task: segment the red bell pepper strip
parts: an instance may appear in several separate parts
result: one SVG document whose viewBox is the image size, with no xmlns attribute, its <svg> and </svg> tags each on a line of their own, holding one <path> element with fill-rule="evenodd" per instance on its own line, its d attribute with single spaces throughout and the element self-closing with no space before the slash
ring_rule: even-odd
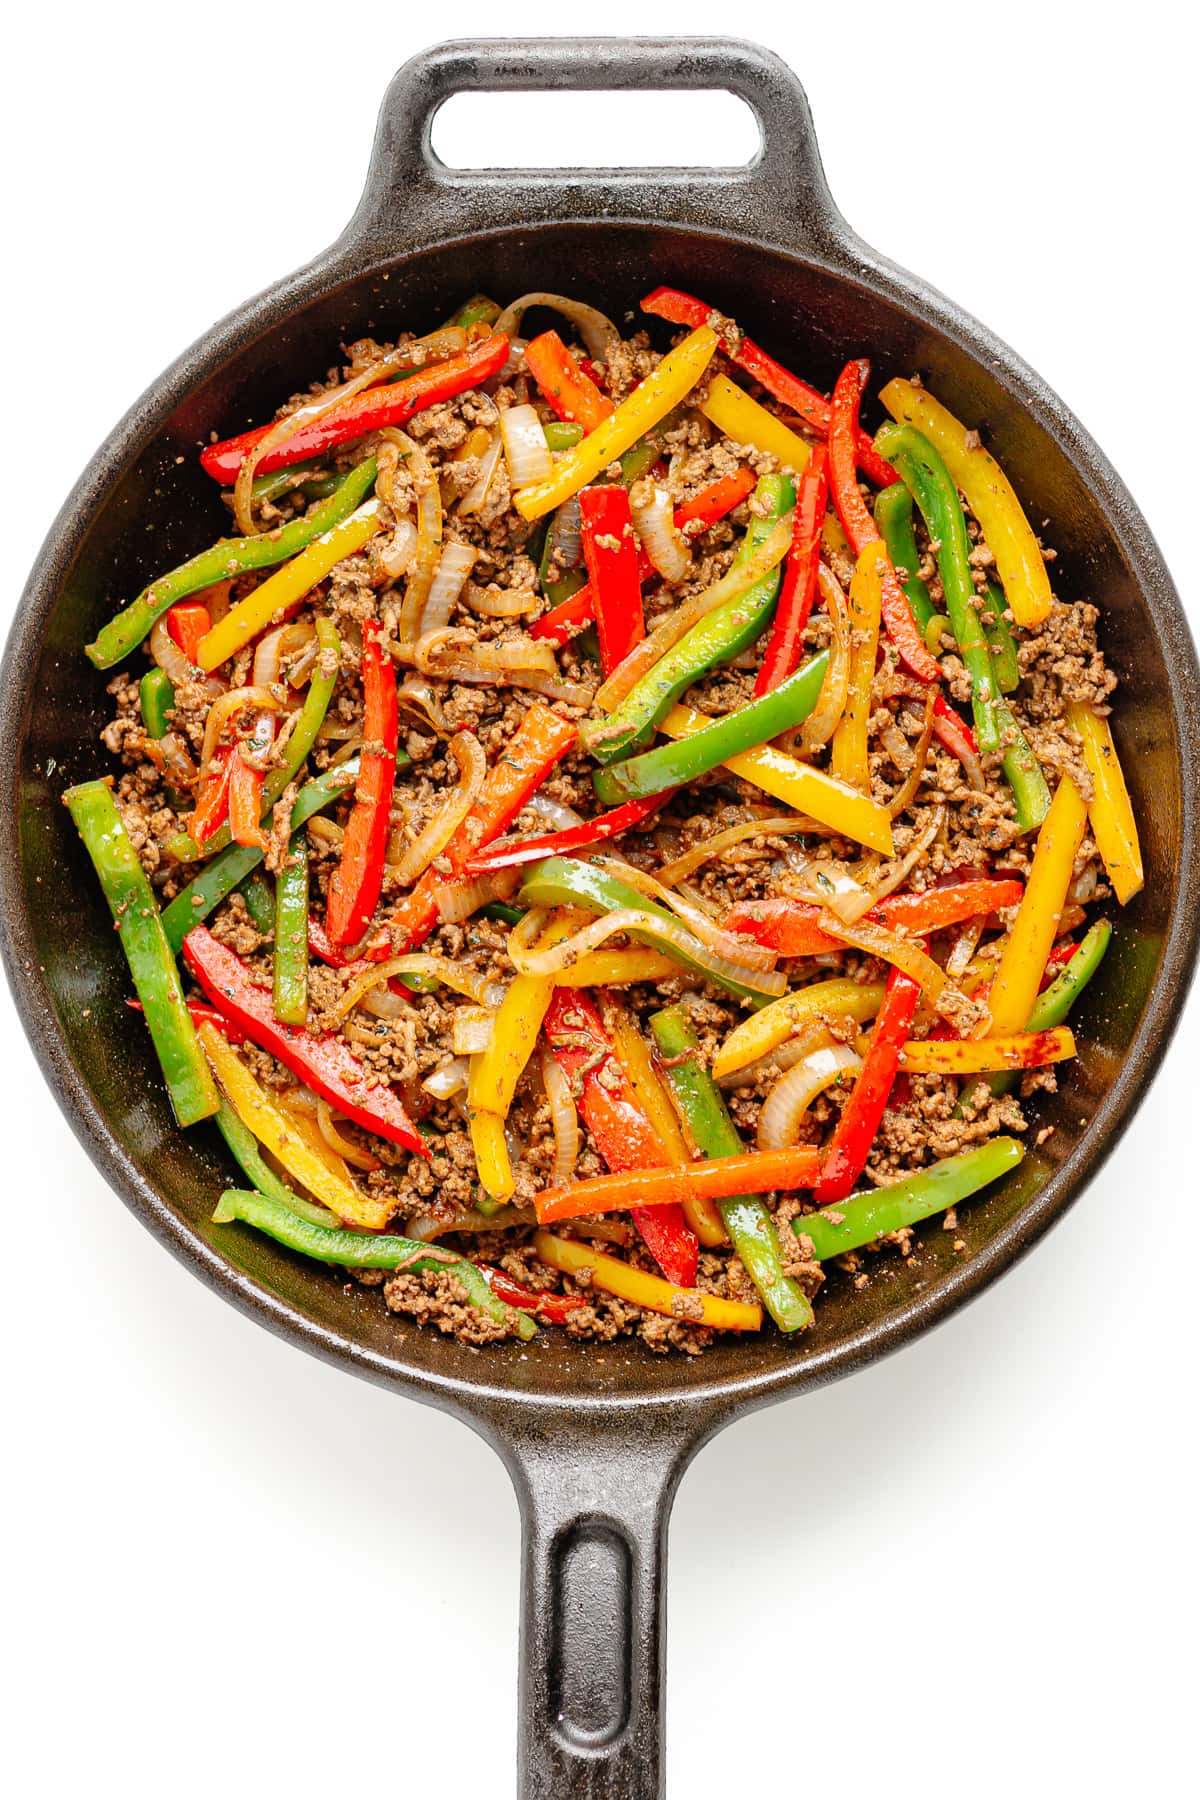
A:
<svg viewBox="0 0 1200 1800">
<path fill-rule="evenodd" d="M 245 760 L 238 749 L 231 759 L 228 789 L 228 814 L 231 837 L 234 843 L 266 852 L 269 847 L 268 840 L 262 829 L 261 822 L 264 775 Z"/>
<path fill-rule="evenodd" d="M 234 745 L 223 745 L 215 751 L 207 774 L 203 777 L 199 790 L 196 805 L 191 814 L 188 826 L 188 833 L 196 844 L 202 844 L 219 830 L 227 815 Z"/>
<path fill-rule="evenodd" d="M 632 525 L 628 493 L 622 485 L 587 486 L 579 494 L 583 554 L 593 595 L 603 671 L 608 675 L 645 636 L 637 546 Z"/>
<path fill-rule="evenodd" d="M 1019 904 L 1025 891 L 1021 880 L 980 878 L 918 893 L 889 895 L 866 915 L 866 921 L 920 935 L 937 932 L 969 919 Z M 785 957 L 825 954 L 846 946 L 819 926 L 820 907 L 784 899 L 745 902 L 730 909 L 723 922 L 725 930 L 743 933 Z"/>
<path fill-rule="evenodd" d="M 264 455 L 255 472 L 265 473 L 303 461 L 329 449 L 384 427 L 402 425 L 413 415 L 479 385 L 501 369 L 509 356 L 509 340 L 504 334 L 492 334 L 460 354 L 417 371 L 398 383 L 367 389 L 323 417 L 302 428 Z M 203 469 L 225 486 L 234 483 L 243 460 L 273 427 L 268 424 L 207 447 L 199 457 Z"/>
<path fill-rule="evenodd" d="M 665 790 L 655 795 L 636 799 L 605 813 L 559 832 L 535 838 L 502 839 L 468 858 L 463 871 L 467 875 L 480 875 L 553 856 L 570 855 L 593 844 L 613 838 L 650 816 L 676 790 Z"/>
<path fill-rule="evenodd" d="M 360 973 L 372 962 L 386 960 L 393 952 L 390 938 L 385 930 L 373 938 L 355 954 L 349 954 L 333 944 L 322 922 L 310 913 L 308 924 L 308 942 L 310 952 L 330 967 Z"/>
<path fill-rule="evenodd" d="M 727 321 L 737 334 L 737 344 L 729 353 L 732 359 L 783 404 L 799 416 L 817 435 L 828 435 L 831 404 L 742 333 L 732 320 Z M 675 323 L 695 328 L 710 321 L 714 310 L 694 296 L 662 286 L 641 300 L 642 310 Z M 868 433 L 858 430 L 856 440 L 857 465 L 877 486 L 889 486 L 898 479 L 895 469 L 876 451 Z M 720 332 L 723 347 L 728 348 L 726 337 Z"/>
<path fill-rule="evenodd" d="M 183 953 L 186 964 L 223 1020 L 278 1060 L 310 1088 L 367 1131 L 427 1156 L 431 1152 L 390 1087 L 368 1084 L 374 1079 L 341 1036 L 320 1034 L 276 1021 L 272 989 L 257 985 L 241 958 L 214 937 L 205 925 L 195 926 L 184 939 Z"/>
<path fill-rule="evenodd" d="M 900 1053 L 908 1037 L 921 992 L 917 983 L 897 969 L 890 970 L 883 1004 L 873 1027 L 867 1051 L 822 1162 L 821 1174 L 811 1197 L 819 1208 L 846 1199 L 864 1168 L 897 1074 Z"/>
<path fill-rule="evenodd" d="M 329 883 L 326 925 L 331 942 L 339 947 L 358 942 L 370 923 L 380 893 L 389 828 L 389 813 L 394 789 L 398 738 L 398 706 L 395 671 L 388 650 L 381 644 L 379 623 L 369 619 L 363 623 L 362 672 L 364 699 L 364 740 L 355 792 L 355 802 L 345 829 L 340 863 Z"/>
<path fill-rule="evenodd" d="M 838 379 L 832 399 L 828 444 L 830 486 L 837 514 L 857 557 L 869 544 L 882 543 L 882 536 L 858 488 L 856 468 L 856 439 L 860 403 L 870 364 L 860 359 L 847 364 Z M 899 655 L 914 676 L 925 682 L 937 682 L 941 676 L 940 667 L 924 642 L 910 604 L 885 553 L 881 605 L 884 626 Z"/>
<path fill-rule="evenodd" d="M 826 513 L 828 490 L 828 461 L 826 451 L 818 448 L 798 481 L 792 541 L 770 639 L 756 678 L 754 693 L 759 696 L 772 691 L 799 667 L 804 633 L 811 613 L 817 582 L 822 530 Z"/>
<path fill-rule="evenodd" d="M 972 729 L 948 703 L 940 693 L 935 700 L 933 728 L 934 734 L 945 747 L 962 762 L 978 759 L 978 746 Z"/>
<path fill-rule="evenodd" d="M 585 992 L 556 988 L 543 1027 L 553 1056 L 579 1096 L 579 1111 L 611 1172 L 670 1167 L 668 1155 L 615 1053 L 597 1007 Z M 667 1279 L 682 1287 L 695 1286 L 698 1263 L 698 1242 L 677 1202 L 659 1207 L 633 1208 L 630 1216 Z"/>
<path fill-rule="evenodd" d="M 718 478 L 675 510 L 673 520 L 676 529 L 689 537 L 701 535 L 729 513 L 752 492 L 756 483 L 754 470 L 742 465 L 732 474 Z"/>
<path fill-rule="evenodd" d="M 199 601 L 181 601 L 172 606 L 165 615 L 169 634 L 191 664 L 197 665 L 197 648 L 201 639 L 211 628 L 211 620 L 208 607 Z"/>
<path fill-rule="evenodd" d="M 572 1313 L 592 1303 L 585 1296 L 574 1296 L 530 1289 L 510 1277 L 506 1272 L 486 1264 L 475 1264 L 495 1296 L 509 1306 L 534 1313 L 547 1324 L 564 1325 Z"/>
<path fill-rule="evenodd" d="M 443 854 L 450 863 L 450 878 L 463 874 L 468 858 L 502 832 L 522 810 L 527 800 L 577 740 L 576 727 L 538 701 L 527 711 L 513 739 L 486 776 L 480 795 Z M 429 868 L 387 921 L 394 947 L 411 950 L 424 941 L 438 921 L 438 896 L 448 880 Z"/>
<path fill-rule="evenodd" d="M 556 331 L 550 330 L 528 342 L 525 352 L 525 364 L 557 418 L 582 425 L 586 433 L 595 430 L 614 410 L 612 402 L 574 360 Z"/>
</svg>

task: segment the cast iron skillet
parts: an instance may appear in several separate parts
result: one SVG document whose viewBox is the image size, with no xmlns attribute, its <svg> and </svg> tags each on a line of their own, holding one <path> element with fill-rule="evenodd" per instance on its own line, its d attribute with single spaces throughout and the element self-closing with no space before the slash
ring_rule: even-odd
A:
<svg viewBox="0 0 1200 1800">
<path fill-rule="evenodd" d="M 70 1123 L 117 1192 L 176 1255 L 248 1314 L 312 1352 L 461 1417 L 499 1450 L 515 1481 L 525 1526 L 520 1779 L 526 1800 L 661 1794 L 663 1563 L 667 1517 L 678 1478 L 697 1448 L 736 1414 L 845 1374 L 939 1322 L 1017 1260 L 1067 1208 L 1116 1142 L 1163 1053 L 1193 968 L 1199 925 L 1200 675 L 1176 593 L 1145 523 L 1106 459 L 1055 395 L 993 336 L 934 291 L 876 256 L 845 225 L 826 188 L 804 93 L 788 68 L 761 48 L 726 40 L 558 40 L 445 44 L 413 59 L 395 78 L 384 102 L 364 196 L 343 236 L 312 264 L 238 310 L 184 354 L 138 401 L 89 465 L 52 528 L 29 583 L 0 675 L 0 732 L 9 771 L 0 815 L 0 889 L 7 970 L 29 1037 Z M 195 461 L 198 442 L 270 416 L 279 399 L 328 365 L 335 343 L 409 323 L 429 326 L 476 288 L 507 299 L 532 286 L 583 295 L 618 315 L 658 281 L 701 292 L 826 386 L 848 353 L 870 352 L 878 378 L 919 370 L 959 416 L 986 423 L 989 440 L 1038 520 L 1052 519 L 1058 591 L 1101 605 L 1105 647 L 1122 683 L 1116 729 L 1141 824 L 1148 877 L 1076 1019 L 1082 1049 L 1061 1098 L 1044 1107 L 1056 1133 L 1001 1187 L 965 1210 L 966 1257 L 934 1223 L 911 1261 L 887 1260 L 863 1293 L 834 1277 L 805 1339 L 722 1342 L 699 1360 L 654 1358 L 635 1346 L 583 1347 L 552 1331 L 532 1347 L 478 1352 L 428 1332 L 398 1331 L 377 1300 L 239 1227 L 212 1228 L 208 1214 L 230 1170 L 213 1129 L 175 1130 L 145 1036 L 128 1021 L 126 972 L 103 903 L 57 798 L 66 784 L 105 768 L 96 733 L 107 712 L 104 686 L 80 652 L 117 599 L 213 538 L 214 492 Z M 560 88 L 732 89 L 757 113 L 764 148 L 748 169 L 450 173 L 432 157 L 428 130 L 437 107 L 456 90 Z"/>
</svg>

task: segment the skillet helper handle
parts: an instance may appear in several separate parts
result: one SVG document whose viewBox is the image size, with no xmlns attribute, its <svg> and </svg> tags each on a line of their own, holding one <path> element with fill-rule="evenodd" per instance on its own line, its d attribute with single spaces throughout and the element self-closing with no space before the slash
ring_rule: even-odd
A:
<svg viewBox="0 0 1200 1800">
<path fill-rule="evenodd" d="M 524 1434 L 512 1454 L 523 1531 L 523 1574 L 518 1741 L 518 1800 L 661 1800 L 663 1785 L 666 1538 L 674 1492 L 693 1447 L 673 1433 L 665 1440 L 626 1415 L 615 1425 L 580 1429 L 578 1420 L 535 1440 Z"/>
<path fill-rule="evenodd" d="M 557 220 L 634 220 L 729 229 L 739 235 L 819 251 L 851 236 L 828 191 L 805 92 L 788 65 L 767 49 L 736 38 L 596 38 L 456 40 L 421 51 L 395 75 L 382 104 L 365 191 L 339 247 L 360 265 L 376 264 L 406 248 L 504 225 L 513 230 Z M 741 167 L 586 168 L 457 170 L 445 166 L 433 152 L 430 129 L 439 107 L 456 92 L 723 90 L 742 98 L 756 118 L 762 143 L 758 155 Z"/>
</svg>

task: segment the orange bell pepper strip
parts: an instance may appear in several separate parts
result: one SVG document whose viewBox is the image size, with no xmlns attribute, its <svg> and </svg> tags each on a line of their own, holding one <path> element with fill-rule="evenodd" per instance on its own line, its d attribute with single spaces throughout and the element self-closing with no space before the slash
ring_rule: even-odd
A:
<svg viewBox="0 0 1200 1800">
<path fill-rule="evenodd" d="M 261 825 L 263 773 L 244 760 L 239 749 L 235 751 L 231 760 L 228 787 L 228 815 L 231 839 L 234 843 L 266 852 L 270 845 Z"/>
<path fill-rule="evenodd" d="M 916 982 L 893 967 L 889 975 L 883 1004 L 878 1013 L 867 1051 L 822 1162 L 820 1177 L 812 1197 L 819 1208 L 847 1198 L 866 1163 L 897 1075 L 901 1051 L 906 1043 L 922 990 Z"/>
<path fill-rule="evenodd" d="M 866 915 L 866 920 L 917 935 L 926 935 L 983 915 L 1021 904 L 1025 889 L 1018 879 L 977 878 L 918 893 L 889 895 Z M 839 941 L 819 926 L 820 907 L 784 899 L 747 902 L 730 909 L 724 920 L 725 929 L 742 933 L 787 958 L 836 952 Z"/>
<path fill-rule="evenodd" d="M 572 357 L 556 331 L 548 330 L 528 343 L 525 352 L 525 364 L 551 408 L 560 419 L 582 425 L 586 433 L 594 430 L 613 410 L 613 403 Z"/>
<path fill-rule="evenodd" d="M 681 1203 L 686 1198 L 704 1197 L 715 1201 L 747 1192 L 789 1191 L 814 1185 L 819 1176 L 820 1154 L 812 1145 L 756 1152 L 695 1162 L 684 1168 L 640 1168 L 583 1180 L 539 1193 L 534 1202 L 539 1223 L 545 1224 L 611 1210 L 643 1209 L 652 1210 Z"/>
<path fill-rule="evenodd" d="M 203 844 L 219 830 L 228 813 L 230 785 L 235 748 L 231 744 L 218 747 L 200 784 L 196 805 L 191 814 L 188 826 L 188 833 L 197 845 Z"/>
<path fill-rule="evenodd" d="M 329 882 L 326 927 L 332 943 L 339 948 L 359 941 L 370 923 L 380 893 L 389 828 L 389 816 L 395 780 L 398 733 L 398 706 L 395 670 L 376 621 L 367 619 L 362 626 L 362 676 L 364 700 L 364 737 L 353 807 L 344 832 L 341 859 Z"/>
</svg>

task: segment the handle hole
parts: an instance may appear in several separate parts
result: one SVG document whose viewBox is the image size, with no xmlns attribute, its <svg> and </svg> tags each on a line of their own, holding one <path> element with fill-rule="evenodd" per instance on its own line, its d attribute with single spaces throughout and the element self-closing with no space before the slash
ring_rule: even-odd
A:
<svg viewBox="0 0 1200 1800">
<path fill-rule="evenodd" d="M 465 92 L 452 95 L 435 113 L 430 134 L 434 153 L 447 167 L 462 170 L 508 169 L 692 167 L 742 169 L 755 160 L 761 151 L 761 132 L 754 111 L 739 97 L 727 91 L 603 91 Z"/>
</svg>

